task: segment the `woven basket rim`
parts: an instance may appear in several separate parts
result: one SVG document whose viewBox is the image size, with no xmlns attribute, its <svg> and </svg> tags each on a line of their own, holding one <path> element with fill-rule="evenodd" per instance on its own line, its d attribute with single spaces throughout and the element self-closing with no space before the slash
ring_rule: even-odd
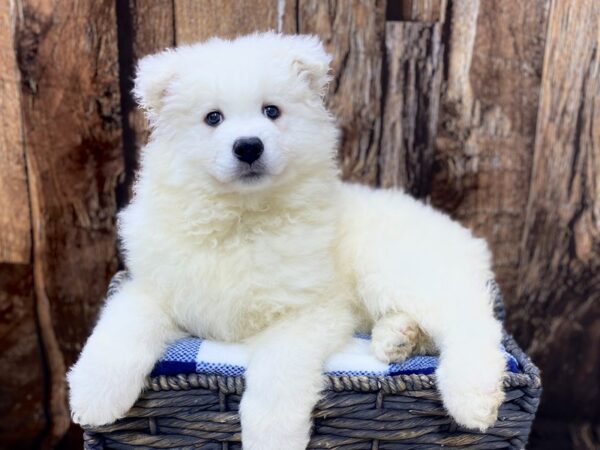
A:
<svg viewBox="0 0 600 450">
<path fill-rule="evenodd" d="M 420 374 L 404 374 L 389 376 L 356 376 L 346 375 L 338 376 L 324 375 L 324 390 L 339 392 L 347 391 L 364 392 L 374 392 L 381 391 L 387 394 L 399 393 L 405 391 L 416 391 L 435 388 L 436 382 L 435 374 L 428 375 Z M 245 386 L 244 376 L 226 376 L 215 374 L 190 373 L 170 376 L 147 377 L 147 389 L 154 391 L 187 390 L 192 389 L 207 389 L 221 392 L 225 394 L 242 394 Z M 505 388 L 527 387 L 534 388 L 541 388 L 540 371 L 520 348 L 512 336 L 505 333 L 503 343 L 507 351 L 515 357 L 522 371 L 521 373 L 505 372 L 503 383 Z"/>
<path fill-rule="evenodd" d="M 338 392 L 348 391 L 363 392 L 381 392 L 387 394 L 392 394 L 407 391 L 417 391 L 435 388 L 436 382 L 435 374 L 404 374 L 389 376 L 380 376 L 324 375 L 324 390 Z M 215 374 L 188 373 L 168 376 L 147 377 L 145 390 L 161 391 L 200 389 L 207 389 L 220 392 L 224 394 L 242 394 L 245 386 L 245 376 L 227 376 Z M 519 346 L 511 335 L 503 329 L 503 344 L 508 352 L 514 356 L 523 372 L 519 373 L 506 372 L 503 381 L 505 388 L 529 387 L 535 389 L 541 389 L 540 372 L 527 355 Z M 490 280 L 488 285 L 494 309 L 495 316 L 503 323 L 505 318 L 505 311 L 501 292 L 495 280 Z M 112 295 L 123 281 L 129 276 L 127 270 L 121 270 L 114 275 L 108 290 L 108 296 Z"/>
</svg>

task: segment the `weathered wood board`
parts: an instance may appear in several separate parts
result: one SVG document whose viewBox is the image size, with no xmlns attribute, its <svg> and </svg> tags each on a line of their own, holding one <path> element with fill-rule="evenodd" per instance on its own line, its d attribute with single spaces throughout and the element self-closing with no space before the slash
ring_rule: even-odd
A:
<svg viewBox="0 0 600 450">
<path fill-rule="evenodd" d="M 0 448 L 26 448 L 36 444 L 47 423 L 44 410 L 45 404 L 44 370 L 43 357 L 38 340 L 35 301 L 32 284 L 30 207 L 22 132 L 20 78 L 15 50 L 16 20 L 16 4 L 8 2 L 0 2 L 0 215 L 0 369 Z"/>
<path fill-rule="evenodd" d="M 296 2 L 292 0 L 174 0 L 175 6 L 176 41 L 178 45 L 202 41 L 214 36 L 230 38 L 258 31 L 272 31 L 292 33 L 296 31 Z"/>
<path fill-rule="evenodd" d="M 437 133 L 440 91 L 443 72 L 443 46 L 441 42 L 441 24 L 428 24 L 412 22 L 388 22 L 386 29 L 386 82 L 382 120 L 383 126 L 379 160 L 379 185 L 383 187 L 401 187 L 417 198 L 427 198 L 431 189 L 431 175 L 433 170 L 435 137 Z"/>
<path fill-rule="evenodd" d="M 444 22 L 447 5 L 447 0 L 388 0 L 387 5 L 387 19 L 391 21 L 399 21 L 430 22 Z"/>
<path fill-rule="evenodd" d="M 23 129 L 33 232 L 33 284 L 35 293 L 39 331 L 47 365 L 48 409 L 50 426 L 46 443 L 53 444 L 68 430 L 70 418 L 66 403 L 65 371 L 75 360 L 94 322 L 109 279 L 117 267 L 115 239 L 116 188 L 123 171 L 121 147 L 121 123 L 119 94 L 115 3 L 109 0 L 90 2 L 67 1 L 63 2 L 24 0 L 18 3 L 17 51 L 21 80 Z"/>
<path fill-rule="evenodd" d="M 542 411 L 555 416 L 600 417 L 600 242 L 600 1 L 583 0 L 576 2 L 553 2 L 549 22 L 530 187 L 522 246 L 517 296 L 510 317 L 518 336 L 546 375 Z"/>
<path fill-rule="evenodd" d="M 0 418 L 0 449 L 31 448 L 40 440 L 42 433 L 47 425 L 46 410 L 45 369 L 43 355 L 38 337 L 34 292 L 32 287 L 33 281 L 32 264 L 18 264 L 0 263 L 0 369 Z"/>
<path fill-rule="evenodd" d="M 469 227 L 478 235 L 487 239 L 493 251 L 495 271 L 510 306 L 515 292 L 521 237 L 529 186 L 543 57 L 549 0 L 521 1 L 488 1 L 462 0 L 451 2 L 447 17 L 449 30 L 444 85 L 440 102 L 440 113 L 431 194 L 432 204 L 446 211 Z"/>
<path fill-rule="evenodd" d="M 333 80 L 329 89 L 328 106 L 337 118 L 341 129 L 340 158 L 343 175 L 346 179 L 376 185 L 378 176 L 378 154 L 381 131 L 382 76 L 383 46 L 385 31 L 385 0 L 351 0 L 345 1 L 325 0 L 299 0 L 298 32 L 318 34 L 333 57 L 332 68 Z"/>
<path fill-rule="evenodd" d="M 15 51 L 15 34 L 16 10 L 15 5 L 9 2 L 1 2 L 0 7 L 0 83 L 0 109 L 2 116 L 0 123 L 0 189 L 0 262 L 17 263 L 29 263 L 31 256 L 31 224 L 24 152 L 22 142 L 22 122 L 20 104 L 20 79 Z"/>
<path fill-rule="evenodd" d="M 132 196 L 132 187 L 138 165 L 141 147 L 147 142 L 148 134 L 147 123 L 143 113 L 137 106 L 132 95 L 133 83 L 136 65 L 139 59 L 147 55 L 175 46 L 174 11 L 172 0 L 128 0 L 116 2 L 116 8 L 118 31 L 119 63 L 119 75 L 121 103 L 124 168 L 124 178 L 119 186 L 117 198 L 120 207 L 124 206 Z"/>
</svg>

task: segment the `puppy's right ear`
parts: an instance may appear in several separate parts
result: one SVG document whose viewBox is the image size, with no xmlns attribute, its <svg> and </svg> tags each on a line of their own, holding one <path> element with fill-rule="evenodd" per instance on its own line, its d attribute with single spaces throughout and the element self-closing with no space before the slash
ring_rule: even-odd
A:
<svg viewBox="0 0 600 450">
<path fill-rule="evenodd" d="M 137 65 L 133 93 L 139 105 L 152 117 L 159 112 L 163 105 L 163 100 L 170 83 L 176 76 L 176 67 L 175 62 L 176 54 L 176 50 L 172 49 L 168 49 L 160 53 L 146 56 L 139 61 Z"/>
</svg>

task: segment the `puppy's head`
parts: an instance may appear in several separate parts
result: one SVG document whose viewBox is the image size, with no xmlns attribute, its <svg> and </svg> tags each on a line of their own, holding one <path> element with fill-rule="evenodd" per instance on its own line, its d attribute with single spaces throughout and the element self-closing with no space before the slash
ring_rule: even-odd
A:
<svg viewBox="0 0 600 450">
<path fill-rule="evenodd" d="M 317 38 L 312 36 L 285 36 L 272 33 L 245 36 L 232 41 L 213 39 L 205 43 L 182 47 L 146 57 L 139 62 L 134 92 L 141 106 L 146 110 L 152 129 L 151 141 L 143 156 L 144 170 L 154 168 L 166 183 L 229 192 L 255 192 L 299 177 L 322 176 L 325 168 L 332 173 L 337 133 L 332 119 L 323 106 L 323 97 L 329 78 L 328 74 L 330 58 Z"/>
</svg>

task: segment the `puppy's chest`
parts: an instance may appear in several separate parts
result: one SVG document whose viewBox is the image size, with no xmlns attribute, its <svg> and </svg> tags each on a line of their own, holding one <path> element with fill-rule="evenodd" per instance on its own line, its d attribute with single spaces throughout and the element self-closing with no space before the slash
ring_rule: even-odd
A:
<svg viewBox="0 0 600 450">
<path fill-rule="evenodd" d="M 193 280 L 194 291 L 189 296 L 193 302 L 179 296 L 179 304 L 174 305 L 175 313 L 184 327 L 195 333 L 223 340 L 239 340 L 256 333 L 278 318 L 312 302 L 317 301 L 318 293 L 323 291 L 331 282 L 334 275 L 331 250 L 333 232 L 329 226 L 315 228 L 298 225 L 268 232 L 240 234 L 231 239 L 209 247 L 205 246 L 191 252 L 182 274 L 187 280 Z"/>
</svg>

